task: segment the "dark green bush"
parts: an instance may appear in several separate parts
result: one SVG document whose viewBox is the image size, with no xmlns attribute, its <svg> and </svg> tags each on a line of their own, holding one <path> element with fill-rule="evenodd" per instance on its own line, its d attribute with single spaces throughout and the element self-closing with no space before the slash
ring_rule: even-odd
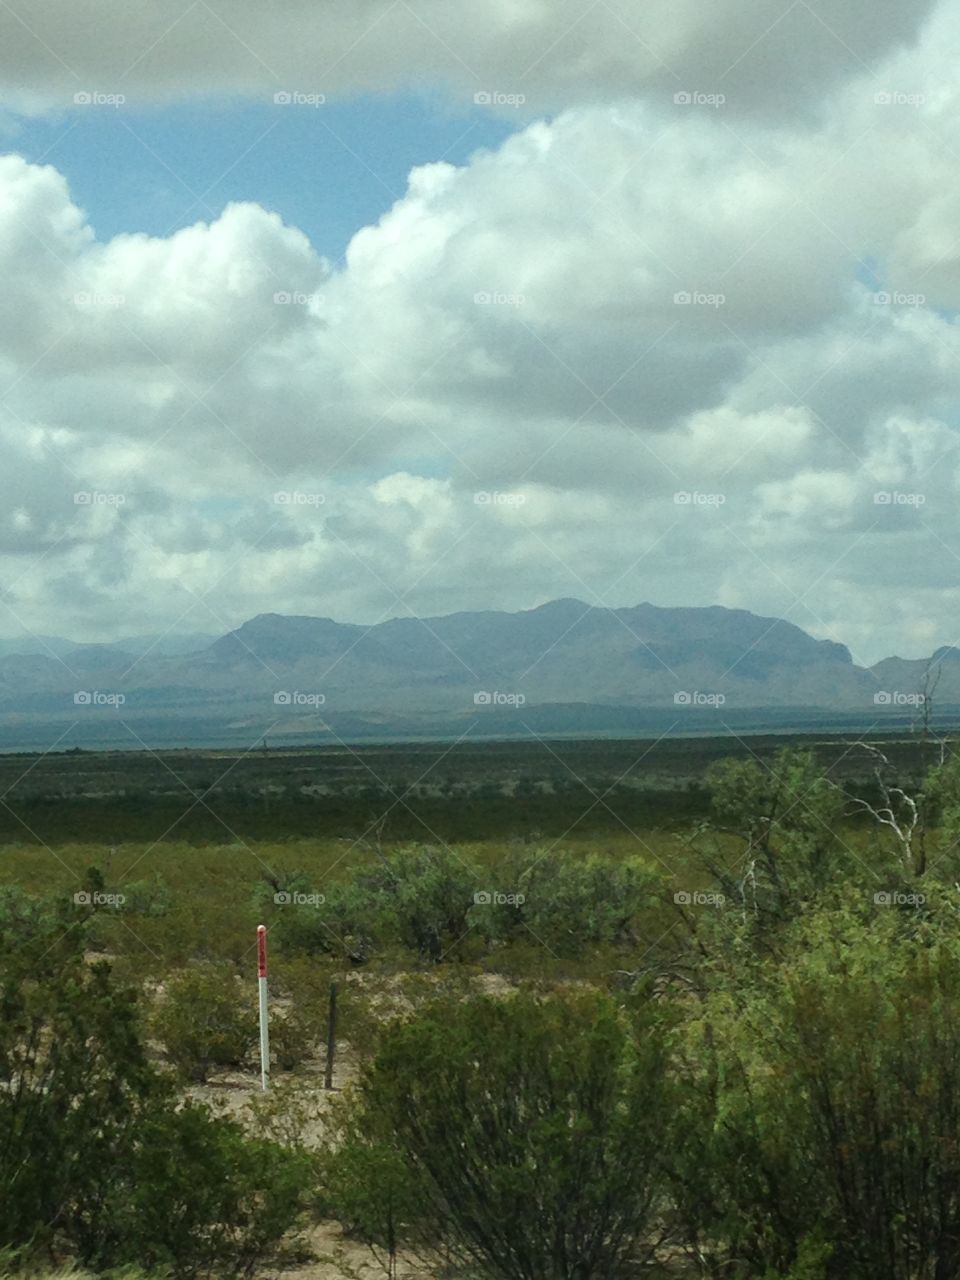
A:
<svg viewBox="0 0 960 1280">
<path fill-rule="evenodd" d="M 388 1028 L 376 1059 L 361 1081 L 357 1136 L 335 1159 L 332 1187 L 342 1216 L 382 1246 L 413 1222 L 418 1236 L 435 1240 L 463 1265 L 504 1280 L 586 1280 L 626 1276 L 651 1258 L 662 1189 L 661 1155 L 668 1144 L 671 1110 L 667 1100 L 664 1040 L 651 1009 L 629 1015 L 597 992 L 584 992 L 540 1001 L 522 994 L 501 1002 L 485 999 L 440 1003 L 417 1020 Z M 410 1171 L 407 1188 L 397 1184 L 401 1167 Z"/>
<path fill-rule="evenodd" d="M 304 1157 L 275 1144 L 246 1137 L 238 1124 L 212 1115 L 196 1104 L 162 1112 L 150 1110 L 137 1134 L 135 1157 L 129 1169 L 113 1185 L 101 1211 L 102 1219 L 110 1222 L 120 1238 L 89 1258 L 90 1263 L 101 1266 L 134 1259 L 150 1270 L 170 1270 L 175 1276 L 222 1275 L 245 1276 L 279 1249 L 284 1236 L 296 1224 L 311 1165 Z"/>
<path fill-rule="evenodd" d="M 256 991 L 252 981 L 245 986 L 229 966 L 203 964 L 193 966 L 174 975 L 160 999 L 151 1022 L 152 1032 L 162 1045 L 169 1060 L 190 1079 L 203 1083 L 213 1068 L 241 1067 L 248 1060 L 257 1041 Z"/>
<path fill-rule="evenodd" d="M 581 858 L 558 852 L 526 851 L 502 863 L 495 873 L 499 883 L 492 889 L 484 891 L 471 912 L 470 921 L 490 937 L 504 941 L 536 942 L 557 956 L 578 957 L 598 947 L 625 947 L 636 941 L 635 929 L 638 915 L 655 900 L 663 878 L 641 859 L 616 859 L 594 855 Z"/>
<path fill-rule="evenodd" d="M 298 1157 L 270 1144 L 248 1142 L 236 1125 L 217 1119 L 201 1106 L 182 1106 L 171 1082 L 152 1069 L 144 1050 L 137 1004 L 131 991 L 117 986 L 106 963 L 89 964 L 84 957 L 86 920 L 62 906 L 33 906 L 6 897 L 0 917 L 0 1250 L 76 1260 L 97 1270 L 134 1264 L 167 1270 L 175 1277 L 248 1274 L 257 1263 L 273 1255 L 300 1213 L 303 1166 Z M 13 917 L 29 926 L 18 936 L 9 927 Z"/>
<path fill-rule="evenodd" d="M 467 916 L 472 906 L 478 880 L 476 869 L 451 849 L 414 846 L 403 849 L 353 873 L 350 878 L 327 885 L 322 891 L 301 874 L 273 878 L 257 892 L 262 909 L 270 912 L 271 936 L 282 950 L 290 954 L 338 954 L 364 962 L 376 949 L 398 945 L 433 963 L 446 958 L 468 932 Z"/>
</svg>

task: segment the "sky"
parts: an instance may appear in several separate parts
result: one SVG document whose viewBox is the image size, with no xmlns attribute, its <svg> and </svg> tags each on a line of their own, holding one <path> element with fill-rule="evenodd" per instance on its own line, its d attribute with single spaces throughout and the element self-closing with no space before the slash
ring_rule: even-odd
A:
<svg viewBox="0 0 960 1280">
<path fill-rule="evenodd" d="M 66 4 L 66 0 L 6 0 L 0 21 L 0 637 L 40 632 L 98 641 L 151 632 L 225 632 L 260 612 L 311 614 L 358 622 L 480 608 L 522 609 L 570 595 L 593 605 L 723 605 L 788 619 L 818 637 L 842 641 L 862 664 L 960 643 L 960 0 L 563 0 L 328 0 Z"/>
</svg>

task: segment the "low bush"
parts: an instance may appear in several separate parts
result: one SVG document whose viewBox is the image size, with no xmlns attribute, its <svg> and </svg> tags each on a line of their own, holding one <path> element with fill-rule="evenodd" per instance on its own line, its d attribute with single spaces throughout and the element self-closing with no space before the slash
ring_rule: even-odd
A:
<svg viewBox="0 0 960 1280">
<path fill-rule="evenodd" d="M 204 1083 L 212 1069 L 243 1066 L 257 1041 L 257 1016 L 252 983 L 246 989 L 231 967 L 202 963 L 174 975 L 160 998 L 151 1023 L 152 1033 L 161 1044 L 169 1061 L 190 1080 Z"/>
<path fill-rule="evenodd" d="M 278 1254 L 283 1239 L 299 1219 L 307 1173 L 300 1156 L 271 1143 L 246 1139 L 239 1127 L 194 1104 L 183 1106 L 171 1081 L 152 1068 L 144 1048 L 139 1011 L 133 992 L 118 985 L 107 964 L 86 961 L 85 917 L 58 904 L 33 908 L 7 901 L 0 915 L 0 1248 L 26 1265 L 31 1259 L 71 1260 L 99 1271 L 136 1265 L 182 1280 L 208 1276 L 245 1276 Z M 31 926 L 18 936 L 7 927 L 13 917 Z"/>
<path fill-rule="evenodd" d="M 393 945 L 402 947 L 435 964 L 452 955 L 469 930 L 467 920 L 478 884 L 478 872 L 469 862 L 448 848 L 406 847 L 353 874 L 349 879 L 328 884 L 322 891 L 301 873 L 271 878 L 258 891 L 258 905 L 270 913 L 272 937 L 285 954 L 338 954 L 358 963 L 366 962 L 374 952 Z"/>
<path fill-rule="evenodd" d="M 637 918 L 646 907 L 655 902 L 663 878 L 640 859 L 616 859 L 594 855 L 579 859 L 556 851 L 539 852 L 535 850 L 516 853 L 502 863 L 495 873 L 501 883 L 484 894 L 471 911 L 470 922 L 493 940 L 535 942 L 552 954 L 566 958 L 578 957 L 597 947 L 627 947 L 634 943 Z"/>
<path fill-rule="evenodd" d="M 629 1014 L 595 991 L 539 1000 L 521 993 L 507 1000 L 442 1001 L 417 1019 L 388 1028 L 376 1059 L 361 1079 L 356 1123 L 332 1159 L 327 1186 L 341 1217 L 370 1242 L 394 1253 L 404 1238 L 433 1240 L 461 1265 L 503 1280 L 606 1280 L 652 1258 L 663 1183 L 661 1155 L 669 1147 L 665 1041 L 651 1007 Z"/>
</svg>

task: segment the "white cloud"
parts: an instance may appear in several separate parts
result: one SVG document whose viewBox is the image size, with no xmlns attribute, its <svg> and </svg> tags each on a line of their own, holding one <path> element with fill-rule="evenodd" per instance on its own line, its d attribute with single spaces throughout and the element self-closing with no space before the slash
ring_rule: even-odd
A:
<svg viewBox="0 0 960 1280">
<path fill-rule="evenodd" d="M 771 101 L 783 108 L 777 129 L 745 112 L 675 105 L 657 60 L 600 19 L 536 72 L 541 89 L 570 99 L 617 91 L 616 103 L 574 105 L 459 168 L 441 162 L 415 169 L 403 199 L 351 242 L 343 270 L 333 271 L 298 230 L 255 204 L 229 205 L 218 218 L 161 238 L 137 235 L 99 243 L 56 169 L 0 157 L 0 584 L 0 601 L 34 629 L 91 636 L 180 625 L 216 631 L 266 609 L 372 621 L 388 613 L 529 605 L 561 594 L 610 603 L 727 603 L 787 617 L 874 660 L 891 651 L 960 631 L 954 582 L 960 549 L 955 441 L 960 388 L 955 161 L 950 144 L 960 112 L 955 70 L 939 53 L 956 15 L 939 13 L 926 45 L 865 67 L 914 30 L 919 12 L 861 3 L 822 15 L 857 53 L 824 60 L 809 90 L 819 103 L 833 84 L 833 114 L 787 109 L 770 70 L 794 20 L 787 17 L 740 64 L 741 106 Z M 687 87 L 707 89 L 737 40 L 785 11 L 767 4 L 721 6 L 697 27 L 687 3 L 644 10 L 652 48 L 690 68 Z M 201 53 L 185 50 L 192 17 L 131 73 L 144 91 L 180 90 L 195 76 Z M 76 30 L 73 46 L 104 79 L 132 52 L 133 26 L 154 18 L 125 9 L 104 49 Z M 558 7 L 487 6 L 519 59 Z M 390 78 L 389 16 L 342 86 Z M 233 46 L 207 50 L 215 81 L 262 90 L 265 73 L 236 71 Z M 788 66 L 801 79 L 825 50 L 810 34 Z M 878 84 L 903 93 L 923 81 L 922 104 L 877 103 Z M 646 68 L 646 98 L 622 95 L 629 59 Z M 460 76 L 425 37 L 417 54 L 437 74 Z M 372 13 L 362 7 L 329 20 L 339 40 Z M 29 83 L 45 93 L 61 74 L 36 64 Z M 477 63 L 493 53 L 472 10 Z M 810 6 L 789 11 L 820 29 Z M 877 503 L 881 491 L 923 497 Z"/>
</svg>

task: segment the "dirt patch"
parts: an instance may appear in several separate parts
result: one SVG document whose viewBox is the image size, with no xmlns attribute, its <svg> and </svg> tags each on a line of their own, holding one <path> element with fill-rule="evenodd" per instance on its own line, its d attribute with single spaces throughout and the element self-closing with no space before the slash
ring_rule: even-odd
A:
<svg viewBox="0 0 960 1280">
<path fill-rule="evenodd" d="M 383 1280 L 386 1274 L 384 1267 L 377 1261 L 368 1248 L 346 1238 L 335 1223 L 323 1223 L 307 1234 L 308 1245 L 316 1256 L 316 1261 L 283 1271 L 284 1280 Z M 423 1264 L 414 1259 L 401 1256 L 398 1261 L 397 1280 L 437 1280 L 439 1271 L 424 1268 Z"/>
</svg>

